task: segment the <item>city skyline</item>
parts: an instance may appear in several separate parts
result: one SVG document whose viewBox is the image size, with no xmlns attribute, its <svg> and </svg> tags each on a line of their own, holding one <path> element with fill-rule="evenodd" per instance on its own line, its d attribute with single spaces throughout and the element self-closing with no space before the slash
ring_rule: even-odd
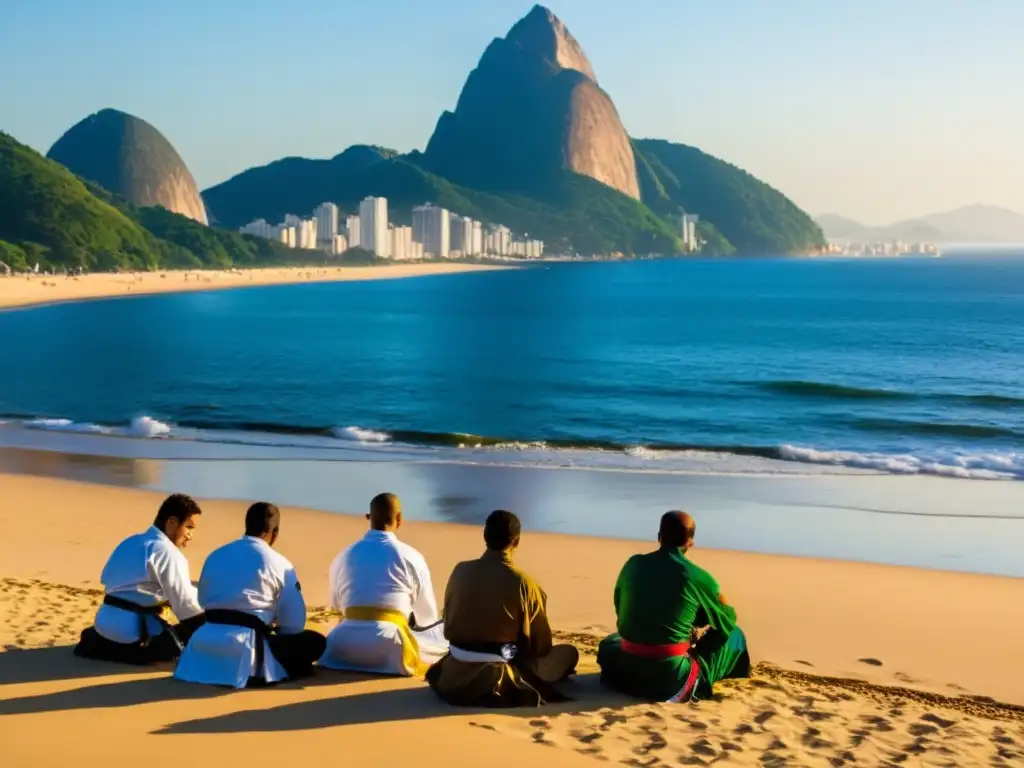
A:
<svg viewBox="0 0 1024 768">
<path fill-rule="evenodd" d="M 536 239 L 517 240 L 511 229 L 499 223 L 486 224 L 430 203 L 412 208 L 412 225 L 397 224 L 390 219 L 388 199 L 384 197 L 367 196 L 359 203 L 355 213 L 346 214 L 336 203 L 326 201 L 314 208 L 309 219 L 289 212 L 277 225 L 259 217 L 238 228 L 239 233 L 277 241 L 291 248 L 323 251 L 332 256 L 340 256 L 352 247 L 374 253 L 379 258 L 400 261 L 415 261 L 427 258 L 443 259 L 471 257 L 539 259 L 544 256 L 544 242 Z M 686 230 L 686 216 L 682 226 Z"/>
<path fill-rule="evenodd" d="M 981 0 L 973 4 L 911 0 L 897 7 L 875 0 L 838 7 L 801 0 L 770 8 L 752 4 L 741 13 L 707 2 L 637 1 L 625 17 L 613 5 L 566 0 L 549 4 L 580 41 L 633 137 L 654 136 L 695 146 L 747 170 L 788 195 L 809 213 L 835 212 L 875 225 L 977 203 L 1024 210 L 1024 151 L 1017 139 L 1024 127 L 1024 106 L 1000 85 L 1024 75 L 1024 59 L 1014 38 L 1024 19 L 1024 5 L 1008 0 Z M 301 41 L 274 35 L 280 3 L 253 2 L 242 16 L 187 1 L 168 8 L 55 0 L 8 7 L 0 34 L 0 64 L 18 75 L 0 80 L 0 129 L 44 152 L 69 124 L 108 105 L 130 112 L 162 127 L 204 189 L 251 167 L 288 156 L 328 157 L 355 143 L 380 144 L 404 151 L 424 146 L 442 110 L 453 108 L 464 80 L 489 42 L 530 9 L 531 3 L 496 0 L 465 14 L 466 3 L 442 0 L 428 6 L 395 0 L 386 11 L 310 0 L 295 7 L 322 20 Z M 290 104 L 307 100 L 313 109 L 270 110 L 264 95 L 287 83 Z M 44 49 L 18 29 L 44 27 L 50 42 Z M 97 50 L 93 42 L 102 31 L 120 42 Z M 363 31 L 334 46 L 329 39 L 345 29 Z M 683 28 L 702 32 L 687 37 L 685 47 L 671 43 Z M 324 71 L 329 75 L 335 99 L 325 98 Z M 354 77 L 367 60 L 375 62 L 370 75 Z M 249 65 L 253 49 L 269 51 L 261 61 Z M 373 104 L 353 115 L 347 104 Z"/>
</svg>

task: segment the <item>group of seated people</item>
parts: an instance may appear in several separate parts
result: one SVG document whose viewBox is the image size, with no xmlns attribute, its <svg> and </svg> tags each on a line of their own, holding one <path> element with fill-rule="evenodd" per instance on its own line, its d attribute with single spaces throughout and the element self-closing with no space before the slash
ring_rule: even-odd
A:
<svg viewBox="0 0 1024 768">
<path fill-rule="evenodd" d="M 74 652 L 81 657 L 139 665 L 178 660 L 174 677 L 187 682 L 239 688 L 308 677 L 319 667 L 387 675 L 422 676 L 442 698 L 453 705 L 495 707 L 531 706 L 569 700 L 557 685 L 575 673 L 580 654 L 573 645 L 553 643 L 545 592 L 513 562 L 521 537 L 520 520 L 504 509 L 491 513 L 484 526 L 485 553 L 479 558 L 457 564 L 446 586 L 442 613 L 438 609 L 425 557 L 397 536 L 402 524 L 401 504 L 394 494 L 379 494 L 370 504 L 368 533 L 339 554 L 330 567 L 330 604 L 342 617 L 327 636 L 306 628 L 306 603 L 294 566 L 275 549 L 281 530 L 281 511 L 271 503 L 254 503 L 245 514 L 244 535 L 210 553 L 196 586 L 191 579 L 184 552 L 202 513 L 197 502 L 177 493 L 164 500 L 150 529 L 125 539 L 111 555 L 100 577 L 106 593 L 92 627 L 84 630 Z M 750 661 L 734 609 L 723 598 L 713 577 L 685 557 L 694 540 L 695 522 L 684 512 L 669 512 L 662 516 L 658 550 L 628 559 L 613 590 L 618 632 L 601 641 L 597 654 L 603 682 L 623 693 L 655 701 L 685 701 L 708 696 L 715 681 L 749 675 Z M 179 621 L 172 626 L 163 616 L 168 607 Z"/>
</svg>

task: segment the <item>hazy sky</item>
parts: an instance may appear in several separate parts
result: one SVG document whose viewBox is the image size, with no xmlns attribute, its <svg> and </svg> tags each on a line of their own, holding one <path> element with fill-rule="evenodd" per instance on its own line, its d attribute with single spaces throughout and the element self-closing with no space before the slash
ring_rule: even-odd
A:
<svg viewBox="0 0 1024 768">
<path fill-rule="evenodd" d="M 978 202 L 1024 210 L 1024 0 L 553 0 L 551 6 L 581 42 L 631 134 L 688 143 L 743 167 L 778 188 L 811 213 L 834 211 L 874 224 Z M 104 106 L 119 108 L 150 121 L 172 141 L 203 188 L 250 167 L 288 155 L 328 157 L 355 143 L 377 143 L 405 150 L 424 147 L 442 110 L 453 107 L 463 83 L 491 38 L 501 35 L 533 5 L 525 0 L 181 0 L 161 3 L 123 0 L 0 0 L 0 128 L 43 152 L 73 123 Z"/>
</svg>

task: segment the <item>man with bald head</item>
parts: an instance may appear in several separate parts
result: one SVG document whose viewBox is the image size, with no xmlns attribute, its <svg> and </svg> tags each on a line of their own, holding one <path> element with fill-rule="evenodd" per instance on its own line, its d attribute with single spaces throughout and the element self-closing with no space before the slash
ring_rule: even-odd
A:
<svg viewBox="0 0 1024 768">
<path fill-rule="evenodd" d="M 737 625 L 736 610 L 727 603 L 714 578 L 687 558 L 687 552 L 693 547 L 696 525 L 689 513 L 671 510 L 662 516 L 658 537 L 660 549 L 647 554 L 632 556 L 622 569 L 613 592 L 618 631 L 600 642 L 598 657 L 603 682 L 618 691 L 649 700 L 682 702 L 710 696 L 713 684 L 722 679 L 749 676 L 750 664 L 745 637 Z"/>
<path fill-rule="evenodd" d="M 403 523 L 401 502 L 395 494 L 383 493 L 372 499 L 368 515 L 369 529 L 362 538 L 340 553 L 332 564 L 330 574 L 330 604 L 343 614 L 342 621 L 329 633 L 326 650 L 318 664 L 329 668 L 389 675 L 416 676 L 424 674 L 428 666 L 446 653 L 448 649 L 428 567 L 424 558 L 416 549 L 398 539 L 397 534 Z"/>
</svg>

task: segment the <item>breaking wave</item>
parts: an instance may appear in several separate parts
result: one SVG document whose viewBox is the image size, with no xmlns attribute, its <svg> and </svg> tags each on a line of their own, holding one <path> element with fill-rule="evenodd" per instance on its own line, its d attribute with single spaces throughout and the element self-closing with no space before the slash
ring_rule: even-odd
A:
<svg viewBox="0 0 1024 768">
<path fill-rule="evenodd" d="M 3 425 L 3 431 L 18 426 L 31 430 L 92 436 L 170 440 L 179 445 L 193 443 L 274 447 L 286 452 L 292 449 L 315 449 L 328 459 L 348 459 L 353 449 L 359 449 L 359 461 L 370 455 L 384 459 L 394 455 L 380 451 L 398 451 L 409 460 L 504 463 L 603 469 L 641 469 L 666 472 L 752 473 L 793 472 L 802 464 L 808 473 L 816 473 L 811 467 L 901 475 L 922 475 L 981 480 L 1024 480 L 1024 452 L 1008 450 L 952 450 L 909 453 L 842 450 L 800 445 L 758 446 L 656 443 L 646 444 L 624 444 L 603 440 L 567 439 L 515 439 L 468 434 L 405 430 L 387 430 L 357 426 L 293 427 L 277 424 L 203 424 L 199 422 L 169 423 L 141 415 L 122 425 L 107 425 L 56 418 L 25 419 Z M 990 430 L 952 425 L 925 425 L 930 435 L 949 426 L 949 434 L 977 437 L 1002 436 L 1007 430 Z M 885 423 L 881 428 L 906 431 L 907 422 Z"/>
</svg>

